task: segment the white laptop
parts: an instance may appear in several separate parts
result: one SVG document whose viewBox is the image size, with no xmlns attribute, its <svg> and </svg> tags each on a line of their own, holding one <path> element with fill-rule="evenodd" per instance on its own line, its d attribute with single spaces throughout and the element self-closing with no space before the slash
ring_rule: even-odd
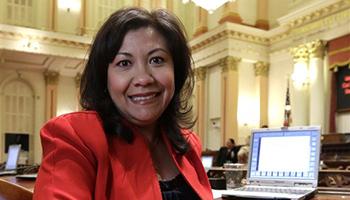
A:
<svg viewBox="0 0 350 200">
<path fill-rule="evenodd" d="M 202 155 L 201 160 L 204 167 L 207 173 L 210 169 L 211 167 L 212 169 L 213 161 L 214 156 L 210 155 Z"/>
<path fill-rule="evenodd" d="M 251 140 L 251 148 L 247 172 L 247 185 L 226 191 L 222 193 L 222 197 L 236 199 L 291 199 L 295 200 L 311 198 L 315 194 L 318 181 L 319 162 L 320 150 L 320 127 L 295 127 L 272 129 L 258 129 L 252 131 Z"/>
<path fill-rule="evenodd" d="M 21 149 L 21 145 L 19 144 L 15 144 L 13 145 L 9 145 L 8 153 L 7 158 L 7 159 L 4 170 L 0 171 L 0 175 L 14 175 L 17 173 L 17 169 L 18 161 Z"/>
</svg>

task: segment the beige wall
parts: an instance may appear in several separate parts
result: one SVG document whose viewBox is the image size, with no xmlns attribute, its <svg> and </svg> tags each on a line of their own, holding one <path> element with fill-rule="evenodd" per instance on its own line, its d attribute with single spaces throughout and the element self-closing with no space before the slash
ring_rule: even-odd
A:
<svg viewBox="0 0 350 200">
<path fill-rule="evenodd" d="M 33 100 L 34 98 L 34 119 L 33 117 L 34 124 L 33 129 L 30 133 L 30 143 L 33 148 L 31 153 L 31 157 L 29 160 L 30 163 L 41 163 L 41 147 L 39 135 L 40 128 L 42 127 L 45 122 L 45 82 L 43 74 L 39 72 L 33 72 L 21 70 L 4 69 L 0 68 L 0 110 L 3 110 L 4 101 L 3 96 L 2 89 L 5 84 L 10 81 L 18 79 L 18 71 L 20 74 L 21 80 L 23 80 L 33 89 L 34 93 Z M 77 110 L 77 103 L 75 82 L 73 77 L 60 76 L 58 86 L 57 113 L 58 115 Z M 4 124 L 0 123 L 0 149 L 3 149 L 4 145 L 4 137 L 3 135 L 6 130 L 4 130 Z M 5 155 L 1 153 L 0 156 L 0 160 L 4 162 Z M 5 122 L 1 113 L 0 118 L 0 122 Z"/>
<path fill-rule="evenodd" d="M 45 114 L 44 112 L 45 98 L 45 83 L 44 78 L 41 73 L 30 72 L 26 71 L 20 71 L 21 79 L 25 81 L 33 90 L 34 94 L 33 98 L 34 100 L 34 114 L 33 112 L 34 118 L 33 117 L 34 124 L 33 129 L 30 133 L 30 144 L 34 144 L 31 155 L 32 156 L 29 160 L 36 163 L 41 161 L 41 147 L 39 137 L 39 131 L 45 120 L 44 118 Z M 4 85 L 8 82 L 13 80 L 17 80 L 18 78 L 17 72 L 15 70 L 5 69 L 0 69 L 0 90 L 2 90 Z M 6 130 L 4 130 L 4 125 L 5 124 L 1 123 L 0 130 L 1 137 L 0 142 L 0 149 L 3 149 L 4 139 L 3 135 Z M 3 91 L 0 91 L 0 101 L 1 111 L 4 107 Z M 0 156 L 0 161 L 4 161 L 4 155 L 2 150 Z M 3 112 L 1 112 L 0 118 L 0 122 L 4 122 L 3 116 Z"/>
</svg>

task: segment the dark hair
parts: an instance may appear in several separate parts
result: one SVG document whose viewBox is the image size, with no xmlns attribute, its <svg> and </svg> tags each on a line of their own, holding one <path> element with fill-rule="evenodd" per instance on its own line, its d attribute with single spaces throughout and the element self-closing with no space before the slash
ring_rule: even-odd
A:
<svg viewBox="0 0 350 200">
<path fill-rule="evenodd" d="M 116 54 L 119 50 L 126 34 L 130 31 L 149 26 L 154 28 L 164 37 L 167 47 L 171 54 L 174 65 L 175 89 L 174 95 L 168 106 L 158 121 L 177 151 L 183 154 L 188 150 L 188 144 L 181 133 L 181 128 L 191 128 L 195 124 L 191 114 L 192 106 L 189 104 L 194 82 L 193 73 L 191 66 L 191 53 L 187 44 L 186 35 L 182 23 L 173 15 L 166 11 L 161 9 L 150 12 L 141 8 L 126 8 L 117 11 L 111 15 L 98 32 L 91 47 L 89 57 L 81 79 L 81 88 L 80 92 L 81 96 L 80 103 L 83 109 L 88 110 L 95 110 L 99 115 L 102 120 L 103 126 L 106 134 L 119 136 L 131 144 L 133 137 L 133 133 L 126 125 L 122 123 L 123 118 L 111 98 L 107 90 L 107 74 L 108 64 L 112 62 Z"/>
<path fill-rule="evenodd" d="M 230 143 L 234 145 L 235 144 L 235 140 L 233 138 L 229 138 L 229 141 L 232 142 Z"/>
</svg>

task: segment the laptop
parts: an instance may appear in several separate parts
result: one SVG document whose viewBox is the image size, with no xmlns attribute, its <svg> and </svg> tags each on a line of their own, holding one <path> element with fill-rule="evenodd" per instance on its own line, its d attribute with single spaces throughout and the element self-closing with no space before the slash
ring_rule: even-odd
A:
<svg viewBox="0 0 350 200">
<path fill-rule="evenodd" d="M 21 149 L 21 145 L 19 144 L 12 144 L 14 145 L 9 145 L 7 160 L 5 166 L 4 170 L 0 171 L 0 175 L 13 175 L 17 174 L 17 169 L 18 161 Z"/>
<path fill-rule="evenodd" d="M 202 155 L 201 160 L 204 167 L 207 173 L 209 171 L 210 169 L 211 168 L 212 168 L 214 156 L 210 155 Z"/>
<path fill-rule="evenodd" d="M 271 129 L 258 129 L 252 131 L 251 140 L 251 149 L 248 163 L 247 176 L 247 185 L 226 191 L 222 193 L 222 198 L 235 199 L 291 199 L 295 200 L 311 198 L 315 194 L 318 181 L 318 177 L 320 153 L 320 127 L 309 127 L 295 127 Z"/>
</svg>

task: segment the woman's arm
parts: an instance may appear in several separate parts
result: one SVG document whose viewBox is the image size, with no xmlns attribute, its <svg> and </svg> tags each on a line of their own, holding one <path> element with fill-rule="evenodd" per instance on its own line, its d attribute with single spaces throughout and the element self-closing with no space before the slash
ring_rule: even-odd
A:
<svg viewBox="0 0 350 200">
<path fill-rule="evenodd" d="M 71 124 L 63 117 L 59 117 L 50 121 L 42 128 L 40 133 L 43 151 L 43 158 L 34 190 L 34 199 L 40 200 L 43 199 L 72 199 L 83 200 L 93 199 L 96 176 L 96 162 L 92 152 L 87 147 L 76 133 Z"/>
</svg>

